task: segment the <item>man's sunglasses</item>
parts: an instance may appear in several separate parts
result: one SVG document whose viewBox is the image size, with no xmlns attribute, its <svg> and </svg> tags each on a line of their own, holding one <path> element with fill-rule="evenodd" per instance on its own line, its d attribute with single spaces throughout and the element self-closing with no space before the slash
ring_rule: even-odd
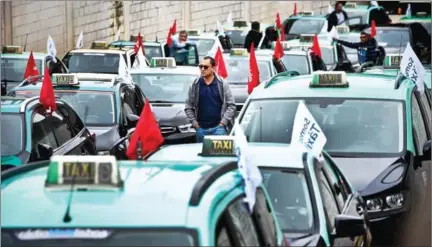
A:
<svg viewBox="0 0 432 247">
<path fill-rule="evenodd" d="M 210 67 L 207 65 L 199 65 L 199 67 L 198 65 L 199 69 L 203 69 L 203 67 L 205 71 L 206 70 Z"/>
</svg>

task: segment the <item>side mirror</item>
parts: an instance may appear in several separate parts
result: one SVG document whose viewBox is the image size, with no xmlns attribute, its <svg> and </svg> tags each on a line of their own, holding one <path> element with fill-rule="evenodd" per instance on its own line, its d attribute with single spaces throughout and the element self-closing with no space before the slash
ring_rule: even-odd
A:
<svg viewBox="0 0 432 247">
<path fill-rule="evenodd" d="M 39 159 L 42 160 L 49 160 L 53 154 L 53 148 L 50 146 L 46 144 L 39 144 L 38 143 L 37 148 L 39 155 Z"/>
<path fill-rule="evenodd" d="M 351 237 L 358 236 L 366 234 L 366 231 L 364 221 L 362 217 L 340 214 L 342 215 L 338 215 L 335 217 L 335 221 L 336 237 L 338 238 Z"/>
<path fill-rule="evenodd" d="M 138 116 L 134 114 L 127 114 L 126 117 L 128 121 L 128 128 L 132 128 L 136 127 L 136 125 L 139 119 L 139 116 Z"/>
<path fill-rule="evenodd" d="M 431 155 L 432 155 L 431 151 L 432 147 L 432 140 L 427 140 L 429 141 L 426 141 L 423 147 L 423 152 L 422 159 L 423 161 L 430 160 L 431 160 Z"/>
</svg>

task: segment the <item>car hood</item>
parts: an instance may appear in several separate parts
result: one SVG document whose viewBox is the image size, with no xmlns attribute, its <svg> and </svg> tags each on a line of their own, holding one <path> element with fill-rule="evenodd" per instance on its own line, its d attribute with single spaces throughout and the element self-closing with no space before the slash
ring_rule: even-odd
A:
<svg viewBox="0 0 432 247">
<path fill-rule="evenodd" d="M 284 237 L 288 239 L 291 246 L 318 246 L 319 238 L 320 240 L 320 236 L 319 234 L 299 233 L 284 233 Z"/>
<path fill-rule="evenodd" d="M 96 136 L 96 150 L 99 151 L 106 151 L 112 148 L 112 146 L 115 142 L 121 138 L 118 131 L 118 127 L 117 126 L 103 127 L 93 127 L 89 126 L 86 128 L 88 128 L 90 132 L 95 134 Z"/>
<path fill-rule="evenodd" d="M 185 108 L 185 104 L 183 103 L 152 103 L 152 109 L 154 113 L 158 119 L 161 126 L 178 126 L 188 124 L 189 122 L 187 118 L 184 110 Z"/>
<path fill-rule="evenodd" d="M 232 94 L 234 97 L 236 104 L 244 104 L 249 95 L 247 89 L 247 83 L 243 84 L 233 84 L 231 83 L 229 84 Z"/>
<path fill-rule="evenodd" d="M 399 159 L 399 157 L 385 158 L 341 158 L 333 157 L 333 159 L 338 166 L 341 171 L 345 176 L 351 184 L 360 194 L 364 195 L 365 189 L 381 174 L 391 165 L 397 160 Z"/>
</svg>

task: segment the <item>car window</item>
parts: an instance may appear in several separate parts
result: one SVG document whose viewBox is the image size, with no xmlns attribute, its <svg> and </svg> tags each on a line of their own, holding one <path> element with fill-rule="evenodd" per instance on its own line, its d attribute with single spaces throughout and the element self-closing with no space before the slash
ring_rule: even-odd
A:
<svg viewBox="0 0 432 247">
<path fill-rule="evenodd" d="M 1 130 L 1 155 L 6 156 L 15 155 L 21 152 L 24 148 L 23 136 L 24 134 L 24 125 L 22 116 L 19 114 L 15 114 L 1 113 L 1 122 L 0 126 Z"/>
<path fill-rule="evenodd" d="M 425 124 L 420 108 L 419 103 L 416 98 L 414 94 L 413 94 L 411 99 L 413 130 L 415 146 L 416 146 L 417 155 L 422 155 L 423 153 L 422 148 L 423 150 L 423 146 L 427 140 L 427 134 Z"/>
<path fill-rule="evenodd" d="M 306 55 L 296 55 L 286 54 L 281 58 L 288 72 L 289 71 L 295 71 L 299 72 L 300 75 L 303 75 L 310 74 L 310 70 L 308 62 L 307 57 Z"/>
<path fill-rule="evenodd" d="M 249 59 L 231 59 L 228 57 L 224 57 L 227 71 L 227 75 L 226 82 L 236 84 L 248 84 L 249 68 Z M 271 61 L 259 61 L 257 56 L 257 61 L 259 72 L 260 81 L 262 82 L 271 77 L 271 73 L 270 71 L 271 65 Z"/>
<path fill-rule="evenodd" d="M 77 134 L 85 127 L 83 123 L 80 118 L 75 111 L 71 108 L 63 106 L 58 106 L 58 108 L 62 114 L 66 117 L 69 122 L 70 126 L 71 127 L 74 134 Z"/>
<path fill-rule="evenodd" d="M 275 221 L 271 212 L 271 209 L 263 191 L 260 187 L 256 191 L 256 200 L 254 208 L 253 216 L 257 226 L 258 230 L 261 234 L 265 246 L 277 246 L 277 235 Z"/>
<path fill-rule="evenodd" d="M 154 57 L 163 57 L 162 47 L 161 46 L 149 45 L 144 44 L 145 56 L 149 62 Z"/>
<path fill-rule="evenodd" d="M 320 33 L 326 21 L 325 19 L 290 19 L 285 26 L 285 34 L 316 34 Z"/>
<path fill-rule="evenodd" d="M 318 169 L 317 172 L 317 179 L 319 187 L 319 188 L 324 206 L 324 210 L 328 219 L 328 224 L 331 230 L 332 228 L 333 230 L 336 216 L 339 214 L 338 207 L 332 191 L 331 186 L 324 173 L 322 169 Z"/>
<path fill-rule="evenodd" d="M 188 41 L 192 41 L 197 47 L 198 53 L 200 56 L 204 56 L 208 54 L 208 52 L 210 52 L 213 47 L 214 43 L 215 45 L 215 40 L 213 39 L 207 39 L 193 38 L 189 38 Z"/>
<path fill-rule="evenodd" d="M 25 69 L 27 65 L 27 58 L 9 58 L 2 56 L 0 60 L 1 60 L 1 81 L 16 82 L 22 82 L 24 79 L 24 75 Z M 37 69 L 38 69 L 39 74 L 43 74 L 42 67 L 42 60 L 40 59 L 35 59 Z"/>
<path fill-rule="evenodd" d="M 258 239 L 258 234 L 249 210 L 248 205 L 244 202 L 243 198 L 236 199 L 227 209 L 225 213 L 227 225 L 234 239 L 238 240 L 238 246 L 260 246 L 260 243 Z"/>
<path fill-rule="evenodd" d="M 66 65 L 70 73 L 97 73 L 118 74 L 120 58 L 120 54 L 112 54 L 98 53 L 92 52 L 90 53 L 70 53 L 66 55 L 63 59 L 64 64 Z"/>
<path fill-rule="evenodd" d="M 135 103 L 136 103 L 136 96 L 135 92 L 128 87 L 124 87 L 121 94 L 121 100 L 123 111 L 126 117 L 127 114 L 133 114 L 138 116 L 140 115 L 140 111 L 139 113 L 138 110 Z"/>
<path fill-rule="evenodd" d="M 51 127 L 51 122 L 50 117 L 46 117 L 44 113 L 44 109 L 40 108 L 38 108 L 35 112 L 32 119 L 32 152 L 36 149 L 38 144 L 44 144 L 48 145 L 54 149 L 58 148 L 58 145 L 54 135 L 52 125 Z"/>
<path fill-rule="evenodd" d="M 336 188 L 340 188 L 339 183 L 340 185 L 339 180 L 334 170 L 330 167 L 329 163 L 325 160 L 323 161 L 325 162 L 320 162 L 323 170 L 330 184 L 335 196 L 339 211 L 342 211 L 343 208 L 345 203 L 344 195 L 341 190 L 336 192 Z"/>
<path fill-rule="evenodd" d="M 52 113 L 51 122 L 51 127 L 53 131 L 59 147 L 63 145 L 70 140 L 75 136 L 71 131 L 70 127 L 69 127 L 66 119 L 61 113 L 58 109 Z"/>
<path fill-rule="evenodd" d="M 378 43 L 382 43 L 381 46 L 398 47 L 406 47 L 407 43 L 410 41 L 410 37 L 409 30 L 407 29 L 397 29 L 393 30 L 383 29 L 378 29 L 375 38 Z M 368 29 L 366 32 L 370 32 Z"/>
</svg>

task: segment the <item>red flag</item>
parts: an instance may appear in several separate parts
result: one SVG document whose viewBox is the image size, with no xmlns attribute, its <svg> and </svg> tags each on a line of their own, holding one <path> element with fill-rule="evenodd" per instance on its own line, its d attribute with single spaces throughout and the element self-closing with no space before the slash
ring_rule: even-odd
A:
<svg viewBox="0 0 432 247">
<path fill-rule="evenodd" d="M 376 34 L 376 25 L 375 20 L 372 20 L 371 23 L 371 29 L 370 34 L 373 38 Z"/>
<path fill-rule="evenodd" d="M 273 57 L 278 60 L 282 57 L 284 56 L 284 50 L 280 42 L 280 38 L 278 37 L 276 42 L 274 52 Z"/>
<path fill-rule="evenodd" d="M 134 160 L 138 157 L 136 151 L 138 142 L 140 141 L 142 145 L 142 155 L 143 157 L 156 149 L 164 143 L 164 139 L 161 133 L 157 122 L 151 110 L 150 102 L 146 100 L 144 108 L 142 111 L 134 132 L 131 137 L 129 145 L 127 149 L 126 154 L 129 159 Z"/>
<path fill-rule="evenodd" d="M 176 19 L 175 19 L 171 29 L 171 34 L 173 35 L 177 32 L 176 29 Z"/>
<path fill-rule="evenodd" d="M 56 110 L 56 105 L 54 92 L 52 83 L 51 78 L 49 72 L 48 66 L 46 66 L 45 69 L 44 77 L 40 93 L 40 97 L 39 100 L 46 110 L 50 110 L 50 112 L 52 112 Z"/>
<path fill-rule="evenodd" d="M 258 86 L 260 82 L 259 79 L 259 71 L 255 54 L 254 43 L 252 42 L 251 44 L 249 60 L 249 69 L 248 88 L 248 94 L 250 94 L 253 92 L 254 88 Z"/>
<path fill-rule="evenodd" d="M 297 3 L 295 3 L 294 8 L 294 13 L 292 14 L 297 15 Z"/>
<path fill-rule="evenodd" d="M 281 26 L 281 22 L 279 12 L 277 12 L 276 19 L 276 28 L 279 29 L 280 29 L 282 25 Z"/>
<path fill-rule="evenodd" d="M 316 33 L 313 40 L 312 49 L 311 47 L 312 52 L 316 54 L 317 56 L 322 57 L 320 46 L 318 40 L 317 34 Z"/>
<path fill-rule="evenodd" d="M 167 41 L 166 42 L 169 47 L 173 46 L 172 45 L 172 38 L 173 32 L 172 34 L 173 27 L 171 26 L 168 31 Z"/>
<path fill-rule="evenodd" d="M 218 47 L 215 57 L 216 66 L 216 73 L 220 76 L 225 79 L 227 76 L 227 72 L 225 63 L 223 57 L 222 52 L 220 47 Z"/>
<path fill-rule="evenodd" d="M 33 54 L 33 53 L 31 50 L 28 61 L 24 75 L 24 80 L 28 78 L 29 77 L 34 76 L 38 76 L 39 74 L 36 64 Z M 33 80 L 31 82 L 37 81 L 37 79 Z"/>
<path fill-rule="evenodd" d="M 281 41 L 285 41 L 284 26 L 283 24 L 280 30 Z"/>
<path fill-rule="evenodd" d="M 137 39 L 135 43 L 134 48 L 135 53 L 138 53 L 139 52 L 139 48 L 141 47 L 143 52 L 143 54 L 145 54 L 143 44 L 143 42 L 142 37 L 140 32 L 137 37 Z"/>
</svg>

